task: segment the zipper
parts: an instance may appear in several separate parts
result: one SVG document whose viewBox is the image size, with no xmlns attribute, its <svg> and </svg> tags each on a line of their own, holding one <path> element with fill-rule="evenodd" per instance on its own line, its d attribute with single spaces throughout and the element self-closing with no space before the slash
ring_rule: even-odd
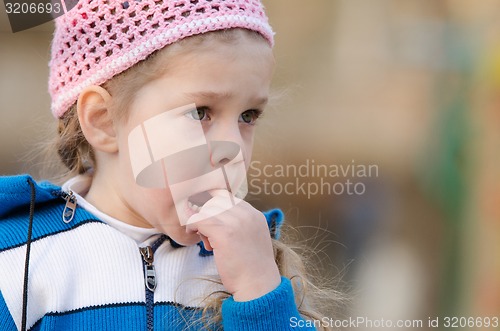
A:
<svg viewBox="0 0 500 331">
<path fill-rule="evenodd" d="M 70 223 L 73 219 L 76 211 L 77 205 L 77 199 L 73 192 L 70 190 L 67 191 L 69 192 L 65 192 L 61 190 L 62 191 L 53 191 L 52 194 L 65 200 L 66 201 L 64 209 L 62 215 L 62 219 L 65 224 Z"/>
<path fill-rule="evenodd" d="M 154 260 L 154 255 L 151 245 L 146 247 L 140 247 L 140 252 L 142 256 L 143 260 L 144 267 L 145 285 L 150 292 L 154 292 L 156 287 L 156 276 L 155 269 L 153 264 Z"/>
<path fill-rule="evenodd" d="M 146 295 L 146 322 L 148 331 L 154 331 L 154 292 L 157 285 L 157 281 L 154 263 L 154 253 L 164 241 L 168 238 L 166 235 L 163 235 L 155 241 L 151 246 L 141 247 L 139 249 L 142 259 L 144 270 L 144 279 Z"/>
</svg>

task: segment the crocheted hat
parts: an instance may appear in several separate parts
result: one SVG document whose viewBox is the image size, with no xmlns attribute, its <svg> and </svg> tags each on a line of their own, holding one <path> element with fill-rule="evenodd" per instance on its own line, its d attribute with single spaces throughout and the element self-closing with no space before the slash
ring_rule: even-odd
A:
<svg viewBox="0 0 500 331">
<path fill-rule="evenodd" d="M 102 84 L 114 76 L 126 70 L 155 51 L 186 37 L 211 31 L 233 28 L 244 28 L 258 32 L 263 35 L 272 47 L 274 34 L 259 0 L 80 0 L 75 7 L 55 20 L 56 24 L 52 46 L 50 66 L 49 91 L 52 98 L 51 110 L 55 117 L 60 118 L 77 99 L 79 94 L 86 86 Z"/>
</svg>

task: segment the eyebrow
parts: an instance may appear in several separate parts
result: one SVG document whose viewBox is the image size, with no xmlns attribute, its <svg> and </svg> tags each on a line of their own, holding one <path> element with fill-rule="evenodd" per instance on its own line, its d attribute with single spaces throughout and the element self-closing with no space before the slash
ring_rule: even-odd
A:
<svg viewBox="0 0 500 331">
<path fill-rule="evenodd" d="M 224 99 L 230 99 L 234 97 L 234 94 L 233 94 L 229 92 L 220 93 L 213 91 L 199 91 L 197 92 L 193 92 L 185 93 L 185 97 L 186 96 L 190 98 L 197 99 L 201 98 L 217 100 Z M 267 104 L 268 100 L 268 97 L 257 97 L 252 99 L 253 102 L 258 105 L 262 105 Z"/>
</svg>

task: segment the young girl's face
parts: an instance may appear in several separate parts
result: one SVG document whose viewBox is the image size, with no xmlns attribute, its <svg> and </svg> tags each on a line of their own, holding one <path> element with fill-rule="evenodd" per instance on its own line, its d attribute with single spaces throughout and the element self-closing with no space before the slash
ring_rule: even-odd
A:
<svg viewBox="0 0 500 331">
<path fill-rule="evenodd" d="M 128 137 L 130 132 L 145 121 L 170 110 L 194 103 L 198 110 L 184 114 L 192 121 L 199 121 L 207 141 L 225 141 L 240 146 L 247 169 L 251 158 L 255 128 L 255 122 L 267 103 L 274 61 L 271 49 L 265 41 L 245 35 L 230 43 L 219 41 L 170 57 L 166 56 L 166 71 L 164 75 L 140 88 L 130 106 L 128 118 L 121 122 L 116 129 L 119 147 L 117 158 L 117 168 L 109 176 L 115 178 L 115 194 L 119 196 L 116 214 L 126 218 L 126 222 L 137 225 L 152 226 L 164 233 L 180 244 L 190 245 L 200 241 L 198 234 L 186 233 L 185 227 L 180 224 L 178 215 L 188 217 L 195 212 L 187 205 L 187 198 L 181 206 L 173 201 L 171 188 L 159 189 L 142 187 L 136 183 L 131 166 Z M 222 161 L 225 155 L 220 155 L 214 162 Z M 169 174 L 180 169 L 165 169 Z M 219 189 L 222 187 L 206 187 L 206 189 Z M 170 130 L 167 125 L 164 130 Z"/>
</svg>

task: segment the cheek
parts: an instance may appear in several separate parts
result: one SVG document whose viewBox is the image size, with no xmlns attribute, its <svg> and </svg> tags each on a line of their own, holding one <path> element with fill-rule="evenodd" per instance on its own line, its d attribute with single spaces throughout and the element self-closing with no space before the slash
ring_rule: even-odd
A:
<svg viewBox="0 0 500 331">
<path fill-rule="evenodd" d="M 167 222 L 170 224 L 175 224 L 179 223 L 171 195 L 168 189 L 150 189 L 141 187 L 135 184 L 134 195 L 129 197 L 134 200 L 130 203 L 133 203 L 136 211 L 150 224 L 155 227 L 160 228 Z"/>
<path fill-rule="evenodd" d="M 155 189 L 145 188 L 137 185 L 138 189 L 137 191 L 139 197 L 143 197 L 141 199 L 147 201 L 146 205 L 142 208 L 155 208 L 153 209 L 165 208 L 172 204 L 172 198 L 169 189 Z"/>
<path fill-rule="evenodd" d="M 249 128 L 247 128 L 242 130 L 241 134 L 242 138 L 242 145 L 241 147 L 243 151 L 245 163 L 248 169 L 248 167 L 251 161 L 253 151 L 253 147 L 255 131 L 254 127 L 253 126 Z"/>
<path fill-rule="evenodd" d="M 118 153 L 119 162 L 118 162 L 120 169 L 120 176 L 122 176 L 122 180 L 127 181 L 131 180 L 135 182 L 134 176 L 133 175 L 130 154 L 128 139 L 128 130 L 124 130 L 119 132 L 118 133 Z"/>
<path fill-rule="evenodd" d="M 128 139 L 127 130 L 120 132 L 119 143 L 119 174 L 121 178 L 122 188 L 122 193 L 126 196 L 128 196 L 128 201 L 135 206 L 137 210 L 145 211 L 162 209 L 171 204 L 171 195 L 168 189 L 147 188 L 138 184 L 134 175 L 133 171 Z"/>
<path fill-rule="evenodd" d="M 139 195 L 145 200 L 150 202 L 149 206 L 147 205 L 143 207 L 147 208 L 166 210 L 173 206 L 173 200 L 172 195 L 169 188 L 161 189 L 146 188 L 135 184 L 139 189 Z"/>
</svg>

